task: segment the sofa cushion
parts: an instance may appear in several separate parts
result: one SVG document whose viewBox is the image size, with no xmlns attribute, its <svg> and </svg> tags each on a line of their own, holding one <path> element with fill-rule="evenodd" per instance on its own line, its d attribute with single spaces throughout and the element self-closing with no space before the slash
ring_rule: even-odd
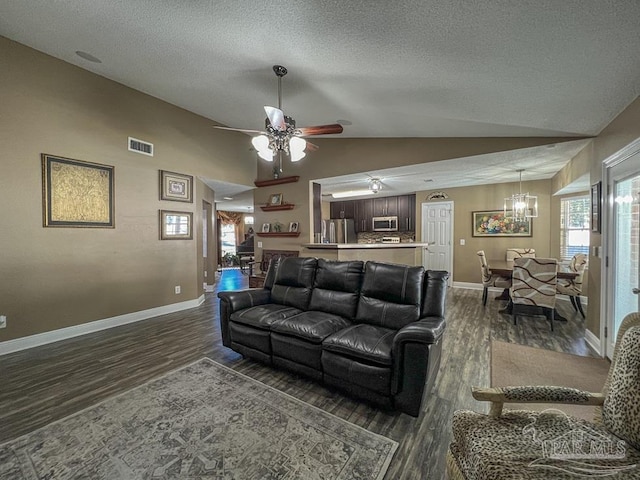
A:
<svg viewBox="0 0 640 480">
<path fill-rule="evenodd" d="M 329 261 L 319 258 L 309 309 L 335 314 L 352 320 L 356 312 L 363 275 L 363 261 Z"/>
<path fill-rule="evenodd" d="M 296 337 L 314 343 L 319 344 L 328 336 L 351 325 L 351 322 L 339 316 L 323 312 L 313 311 L 307 311 L 293 317 L 280 319 L 272 323 L 271 328 L 272 331 Z"/>
<path fill-rule="evenodd" d="M 323 350 L 337 353 L 369 362 L 385 365 L 392 365 L 391 348 L 396 331 L 390 329 L 364 324 L 357 324 L 339 331 L 326 338 L 323 342 Z"/>
<path fill-rule="evenodd" d="M 303 310 L 307 310 L 313 285 L 317 263 L 317 259 L 309 257 L 289 257 L 281 259 L 277 268 L 275 280 L 271 293 L 271 298 L 274 303 L 290 306 Z"/>
<path fill-rule="evenodd" d="M 288 306 L 271 303 L 248 308 L 231 314 L 230 321 L 260 329 L 269 330 L 273 322 L 299 314 L 301 310 Z"/>
<path fill-rule="evenodd" d="M 366 262 L 362 287 L 356 315 L 356 322 L 370 324 L 392 329 L 398 329 L 419 319 L 423 286 L 424 268 L 420 266 L 416 267 L 392 264 L 372 262 Z"/>
</svg>

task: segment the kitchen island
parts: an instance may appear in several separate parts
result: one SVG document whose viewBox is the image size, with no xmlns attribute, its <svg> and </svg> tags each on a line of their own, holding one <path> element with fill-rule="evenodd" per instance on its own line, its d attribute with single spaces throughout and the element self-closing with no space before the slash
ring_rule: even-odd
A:
<svg viewBox="0 0 640 480">
<path fill-rule="evenodd" d="M 301 252 L 301 256 L 312 256 L 322 258 L 329 260 L 338 260 L 342 261 L 349 260 L 376 261 L 393 263 L 414 266 L 423 264 L 423 251 L 428 247 L 429 243 L 410 242 L 405 243 L 311 243 L 301 245 L 305 249 Z"/>
</svg>

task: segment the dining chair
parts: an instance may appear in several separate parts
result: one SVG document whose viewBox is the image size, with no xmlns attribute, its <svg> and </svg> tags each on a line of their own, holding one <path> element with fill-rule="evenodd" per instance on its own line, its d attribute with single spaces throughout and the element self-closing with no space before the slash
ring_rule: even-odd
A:
<svg viewBox="0 0 640 480">
<path fill-rule="evenodd" d="M 568 269 L 578 274 L 574 279 L 558 279 L 557 286 L 557 293 L 563 295 L 568 295 L 571 301 L 574 310 L 579 311 L 583 318 L 586 318 L 583 309 L 580 298 L 582 291 L 583 276 L 587 265 L 587 255 L 579 253 L 573 256 L 568 266 Z"/>
<path fill-rule="evenodd" d="M 555 310 L 557 275 L 557 259 L 551 258 L 537 258 L 521 257 L 514 259 L 511 290 L 510 290 L 513 306 L 512 313 L 514 325 L 518 314 L 522 312 L 530 312 L 535 309 L 537 314 L 540 307 L 550 321 L 552 332 Z"/>
<path fill-rule="evenodd" d="M 512 261 L 516 258 L 526 257 L 527 258 L 535 258 L 535 249 L 531 248 L 508 248 L 506 251 L 506 261 Z"/>
<path fill-rule="evenodd" d="M 483 299 L 482 297 L 483 306 L 486 306 L 489 287 L 495 287 L 505 289 L 511 288 L 511 279 L 497 275 L 492 274 L 487 262 L 484 250 L 479 250 L 477 254 L 479 258 L 481 266 L 481 270 L 483 290 Z"/>
<path fill-rule="evenodd" d="M 637 479 L 640 460 L 640 410 L 636 408 L 640 401 L 640 312 L 626 315 L 619 329 L 608 377 L 601 393 L 594 393 L 558 386 L 518 386 L 487 388 L 472 387 L 473 399 L 491 402 L 489 415 L 461 409 L 454 412 L 452 424 L 453 436 L 446 458 L 448 480 L 539 479 L 616 478 Z M 546 411 L 512 410 L 503 411 L 503 404 L 512 402 L 597 405 L 593 421 L 579 419 L 551 409 Z"/>
</svg>

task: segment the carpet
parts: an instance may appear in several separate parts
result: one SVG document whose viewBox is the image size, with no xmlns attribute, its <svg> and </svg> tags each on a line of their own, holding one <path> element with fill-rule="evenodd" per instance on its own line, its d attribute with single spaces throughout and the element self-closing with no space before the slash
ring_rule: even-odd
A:
<svg viewBox="0 0 640 480">
<path fill-rule="evenodd" d="M 365 430 L 206 358 L 18 438 L 0 445 L 0 478 L 24 479 L 260 479 L 382 479 L 397 447 L 397 442 Z"/>
<path fill-rule="evenodd" d="M 493 340 L 491 346 L 491 386 L 550 385 L 570 387 L 593 392 L 601 392 L 607 377 L 610 362 L 605 359 L 579 356 Z M 564 405 L 554 404 L 514 404 L 505 404 L 505 408 L 512 409 L 525 409 L 539 411 L 550 408 L 554 408 L 574 416 L 588 420 L 593 420 L 595 407 L 591 406 Z"/>
</svg>

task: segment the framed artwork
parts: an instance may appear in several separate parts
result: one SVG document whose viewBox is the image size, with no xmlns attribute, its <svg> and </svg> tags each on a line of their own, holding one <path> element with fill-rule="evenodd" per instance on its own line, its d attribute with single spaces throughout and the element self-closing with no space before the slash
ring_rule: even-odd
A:
<svg viewBox="0 0 640 480">
<path fill-rule="evenodd" d="M 43 227 L 83 227 L 114 228 L 114 167 L 105 165 L 55 156 L 47 154 L 42 154 L 43 196 Z"/>
<path fill-rule="evenodd" d="M 264 233 L 269 233 L 270 231 L 270 224 L 268 223 L 263 223 L 262 226 L 261 232 Z"/>
<path fill-rule="evenodd" d="M 299 225 L 298 222 L 290 222 L 289 228 L 289 232 L 298 232 Z"/>
<path fill-rule="evenodd" d="M 191 240 L 193 237 L 193 213 L 191 212 L 172 211 L 166 210 L 159 210 L 160 222 L 160 240 L 180 240 L 184 239 Z"/>
<path fill-rule="evenodd" d="M 193 203 L 193 177 L 191 176 L 163 170 L 160 170 L 160 200 L 166 200 Z"/>
<path fill-rule="evenodd" d="M 282 193 L 278 193 L 276 194 L 272 194 L 269 201 L 269 205 L 281 205 L 282 203 Z"/>
<path fill-rule="evenodd" d="M 591 186 L 591 231 L 601 233 L 601 213 L 602 191 L 602 181 L 596 183 Z"/>
<path fill-rule="evenodd" d="M 530 217 L 524 221 L 514 221 L 509 217 L 505 217 L 503 210 L 492 210 L 490 211 L 476 211 L 472 212 L 472 237 L 478 237 L 491 236 L 495 237 L 499 236 L 506 237 L 532 237 L 532 223 Z"/>
</svg>

